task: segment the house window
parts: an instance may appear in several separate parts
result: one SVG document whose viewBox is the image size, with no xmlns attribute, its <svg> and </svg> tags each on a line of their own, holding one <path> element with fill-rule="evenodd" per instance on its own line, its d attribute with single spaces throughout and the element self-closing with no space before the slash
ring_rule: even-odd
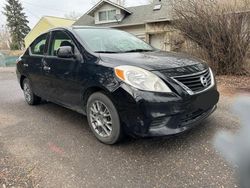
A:
<svg viewBox="0 0 250 188">
<path fill-rule="evenodd" d="M 115 19 L 116 14 L 116 10 L 110 10 L 112 11 L 108 11 L 108 20 L 115 20 L 116 18 Z"/>
<path fill-rule="evenodd" d="M 106 21 L 107 19 L 107 14 L 106 13 L 108 12 L 104 11 L 101 11 L 103 12 L 99 12 L 99 21 Z"/>
<path fill-rule="evenodd" d="M 111 21 L 116 20 L 116 16 L 115 18 L 116 14 L 116 10 L 110 10 L 106 11 L 100 11 L 99 14 L 99 21 Z"/>
</svg>

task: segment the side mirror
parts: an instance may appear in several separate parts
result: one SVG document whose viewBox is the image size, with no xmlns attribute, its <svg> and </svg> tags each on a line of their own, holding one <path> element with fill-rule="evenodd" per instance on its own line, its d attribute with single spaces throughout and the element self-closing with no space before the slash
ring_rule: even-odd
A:
<svg viewBox="0 0 250 188">
<path fill-rule="evenodd" d="M 62 46 L 64 47 L 60 47 L 57 51 L 57 56 L 61 58 L 71 58 L 75 56 L 73 50 L 71 46 Z"/>
</svg>

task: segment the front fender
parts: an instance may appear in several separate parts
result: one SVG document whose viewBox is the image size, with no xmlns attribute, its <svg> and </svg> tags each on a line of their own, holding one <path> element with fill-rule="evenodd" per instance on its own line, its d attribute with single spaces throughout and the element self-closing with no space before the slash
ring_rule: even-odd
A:
<svg viewBox="0 0 250 188">
<path fill-rule="evenodd" d="M 108 67 L 100 66 L 98 64 L 87 67 L 89 69 L 85 71 L 86 75 L 85 75 L 87 79 L 86 80 L 82 82 L 82 92 L 81 90 L 82 96 L 83 106 L 86 107 L 87 101 L 89 97 L 92 93 L 100 91 L 105 93 L 107 96 L 108 94 L 112 101 L 112 95 L 110 94 L 115 91 L 121 86 L 121 82 L 115 75 L 113 68 Z"/>
</svg>

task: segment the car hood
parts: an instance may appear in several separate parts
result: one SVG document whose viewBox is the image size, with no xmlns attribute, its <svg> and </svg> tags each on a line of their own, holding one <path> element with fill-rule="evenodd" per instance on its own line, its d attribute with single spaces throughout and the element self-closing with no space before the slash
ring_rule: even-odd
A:
<svg viewBox="0 0 250 188">
<path fill-rule="evenodd" d="M 100 53 L 100 57 L 102 61 L 106 64 L 109 64 L 109 66 L 113 67 L 121 65 L 128 65 L 140 67 L 150 71 L 160 70 L 173 69 L 181 67 L 190 66 L 200 64 L 202 64 L 202 61 L 200 60 L 185 54 L 172 52 L 154 51 L 155 52 L 150 52 L 128 53 L 116 53 L 114 54 Z"/>
</svg>

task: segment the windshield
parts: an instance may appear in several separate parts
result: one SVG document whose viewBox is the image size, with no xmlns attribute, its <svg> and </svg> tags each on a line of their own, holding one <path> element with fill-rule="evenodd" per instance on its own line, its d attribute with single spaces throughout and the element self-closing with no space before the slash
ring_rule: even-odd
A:
<svg viewBox="0 0 250 188">
<path fill-rule="evenodd" d="M 80 37 L 88 46 L 91 50 L 97 53 L 117 53 L 134 52 L 153 51 L 153 48 L 145 42 L 144 41 L 139 39 L 131 34 L 128 33 L 123 31 L 111 29 L 99 29 L 101 28 L 96 29 L 94 28 L 88 29 L 78 28 L 80 29 L 75 29 L 76 32 Z"/>
</svg>

